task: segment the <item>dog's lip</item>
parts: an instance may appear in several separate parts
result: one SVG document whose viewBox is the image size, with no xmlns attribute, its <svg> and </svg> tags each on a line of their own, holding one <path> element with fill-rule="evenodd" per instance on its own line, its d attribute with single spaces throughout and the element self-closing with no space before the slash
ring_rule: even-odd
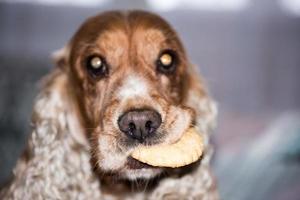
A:
<svg viewBox="0 0 300 200">
<path fill-rule="evenodd" d="M 145 163 L 139 161 L 130 156 L 127 158 L 127 162 L 126 164 L 128 168 L 132 169 L 136 169 L 151 168 L 158 168 L 153 166 L 152 166 Z"/>
</svg>

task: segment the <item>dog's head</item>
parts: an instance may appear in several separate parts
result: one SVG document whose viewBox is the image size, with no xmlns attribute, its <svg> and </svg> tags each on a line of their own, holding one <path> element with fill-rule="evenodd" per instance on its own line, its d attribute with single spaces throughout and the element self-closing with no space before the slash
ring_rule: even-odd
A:
<svg viewBox="0 0 300 200">
<path fill-rule="evenodd" d="M 163 169 L 150 167 L 137 161 L 129 156 L 137 145 L 149 145 L 161 143 L 171 143 L 177 141 L 185 130 L 195 122 L 195 116 L 200 114 L 196 108 L 198 99 L 206 96 L 202 83 L 193 79 L 188 68 L 190 65 L 183 47 L 177 35 L 168 23 L 158 16 L 150 13 L 140 11 L 124 12 L 107 12 L 91 18 L 82 25 L 58 58 L 58 65 L 61 65 L 68 76 L 78 107 L 84 133 L 90 142 L 93 161 L 101 171 L 117 173 L 121 176 L 129 179 L 142 178 L 150 178 L 160 173 Z"/>
</svg>

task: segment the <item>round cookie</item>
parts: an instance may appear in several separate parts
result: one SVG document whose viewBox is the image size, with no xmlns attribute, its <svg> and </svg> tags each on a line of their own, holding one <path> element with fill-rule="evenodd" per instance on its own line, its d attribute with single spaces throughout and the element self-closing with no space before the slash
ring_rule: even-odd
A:
<svg viewBox="0 0 300 200">
<path fill-rule="evenodd" d="M 131 156 L 135 159 L 153 166 L 162 167 L 168 167 L 175 168 L 184 166 L 192 163 L 198 160 L 201 156 L 203 152 L 203 139 L 201 135 L 193 128 L 189 128 L 177 142 L 173 144 L 168 145 L 164 144 L 163 145 L 143 146 L 138 147 L 132 152 Z"/>
</svg>

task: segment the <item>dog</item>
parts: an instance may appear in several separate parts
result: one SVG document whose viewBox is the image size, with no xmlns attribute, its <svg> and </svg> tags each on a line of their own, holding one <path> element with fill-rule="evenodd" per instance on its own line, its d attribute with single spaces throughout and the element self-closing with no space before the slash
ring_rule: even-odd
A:
<svg viewBox="0 0 300 200">
<path fill-rule="evenodd" d="M 109 11 L 87 19 L 64 48 L 55 53 L 54 58 L 56 67 L 43 81 L 43 85 L 34 105 L 32 117 L 32 133 L 29 138 L 27 147 L 14 169 L 14 177 L 10 184 L 1 192 L 2 199 L 152 199 L 189 199 L 218 200 L 216 182 L 210 167 L 210 162 L 213 151 L 209 138 L 216 121 L 217 109 L 214 101 L 210 96 L 197 70 L 189 61 L 182 43 L 173 28 L 163 19 L 155 14 L 143 11 Z M 204 138 L 204 153 L 200 160 L 187 166 L 173 169 L 160 167 L 153 167 L 133 159 L 130 154 L 137 145 L 171 144 L 178 140 L 186 129 L 192 126 L 197 128 Z"/>
</svg>

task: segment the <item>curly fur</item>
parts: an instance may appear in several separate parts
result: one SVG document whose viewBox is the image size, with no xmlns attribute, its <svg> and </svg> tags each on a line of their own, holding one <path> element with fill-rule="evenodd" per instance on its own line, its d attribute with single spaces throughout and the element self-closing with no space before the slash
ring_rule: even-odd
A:
<svg viewBox="0 0 300 200">
<path fill-rule="evenodd" d="M 90 162 L 91 158 L 91 150 L 88 140 L 82 136 L 80 128 L 75 126 L 77 122 L 72 116 L 79 114 L 74 111 L 72 100 L 74 98 L 69 90 L 71 83 L 67 74 L 64 70 L 58 68 L 47 77 L 43 88 L 38 96 L 34 105 L 32 121 L 32 133 L 28 140 L 28 144 L 23 156 L 19 160 L 14 170 L 14 178 L 9 186 L 1 191 L 0 197 L 4 199 L 14 199 L 18 200 L 35 199 L 107 199 L 111 200 L 118 199 L 147 199 L 151 200 L 164 199 L 184 199 L 217 200 L 218 196 L 214 178 L 210 170 L 210 160 L 212 156 L 213 150 L 209 142 L 209 137 L 211 129 L 214 125 L 216 116 L 216 105 L 203 89 L 203 83 L 197 76 L 192 66 L 189 66 L 190 80 L 193 84 L 189 90 L 185 105 L 193 108 L 196 112 L 196 126 L 200 131 L 204 133 L 205 141 L 205 150 L 204 155 L 200 163 L 192 170 L 188 170 L 188 173 L 179 174 L 173 173 L 159 177 L 157 181 L 151 189 L 143 188 L 142 190 L 134 189 L 121 193 L 113 192 L 117 187 L 117 183 L 111 187 L 109 192 L 104 189 L 105 181 L 95 172 L 93 164 Z"/>
</svg>

